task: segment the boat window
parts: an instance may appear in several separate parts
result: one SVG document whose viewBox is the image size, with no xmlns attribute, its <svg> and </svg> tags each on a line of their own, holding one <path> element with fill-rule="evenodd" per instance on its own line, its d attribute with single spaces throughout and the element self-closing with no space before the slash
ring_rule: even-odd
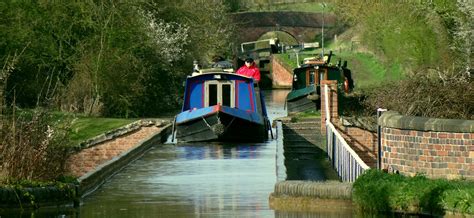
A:
<svg viewBox="0 0 474 218">
<path fill-rule="evenodd" d="M 230 84 L 223 84 L 222 87 L 222 105 L 225 106 L 231 106 L 231 88 Z"/>
<path fill-rule="evenodd" d="M 217 84 L 209 84 L 208 94 L 209 98 L 208 96 L 209 105 L 216 105 L 218 102 L 218 93 Z"/>
<path fill-rule="evenodd" d="M 224 106 L 233 107 L 234 107 L 235 103 L 234 84 L 232 81 L 224 80 L 214 80 L 210 81 L 206 81 L 205 84 L 206 90 L 204 98 L 205 104 L 206 107 L 215 105 L 219 104 Z"/>
<path fill-rule="evenodd" d="M 313 70 L 310 71 L 309 80 L 309 85 L 311 85 L 315 83 L 315 71 Z"/>
</svg>

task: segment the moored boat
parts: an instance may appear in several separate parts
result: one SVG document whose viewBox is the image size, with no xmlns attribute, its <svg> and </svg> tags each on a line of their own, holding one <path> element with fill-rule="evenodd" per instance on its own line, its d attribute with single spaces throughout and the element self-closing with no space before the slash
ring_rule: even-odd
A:
<svg viewBox="0 0 474 218">
<path fill-rule="evenodd" d="M 254 85 L 253 79 L 244 76 L 226 72 L 221 69 L 210 69 L 195 75 L 188 77 L 186 81 L 183 107 L 181 112 L 176 116 L 174 124 L 176 131 L 176 137 L 179 142 L 204 141 L 236 141 L 259 142 L 265 141 L 268 137 L 268 132 L 271 128 L 267 115 L 264 101 L 259 90 Z"/>
<path fill-rule="evenodd" d="M 339 64 L 336 66 L 328 64 L 333 53 L 329 53 L 328 60 L 314 59 L 305 60 L 304 64 L 293 70 L 293 79 L 291 91 L 288 93 L 286 101 L 287 105 L 288 113 L 292 113 L 308 111 L 315 111 L 320 109 L 320 84 L 322 80 L 334 80 L 338 81 L 338 86 L 346 92 L 348 92 L 352 89 L 353 85 L 351 74 L 349 70 Z"/>
</svg>

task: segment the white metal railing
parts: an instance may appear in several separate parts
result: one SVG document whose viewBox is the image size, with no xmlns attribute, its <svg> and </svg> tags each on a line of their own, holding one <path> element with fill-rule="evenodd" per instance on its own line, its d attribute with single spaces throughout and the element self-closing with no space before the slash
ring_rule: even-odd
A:
<svg viewBox="0 0 474 218">
<path fill-rule="evenodd" d="M 343 181 L 354 182 L 358 176 L 362 174 L 366 170 L 370 168 L 358 155 L 348 144 L 342 136 L 330 121 L 329 101 L 328 90 L 328 85 L 325 85 L 325 92 L 326 96 L 325 100 L 326 106 L 326 138 L 327 152 L 330 160 L 333 166 Z"/>
</svg>

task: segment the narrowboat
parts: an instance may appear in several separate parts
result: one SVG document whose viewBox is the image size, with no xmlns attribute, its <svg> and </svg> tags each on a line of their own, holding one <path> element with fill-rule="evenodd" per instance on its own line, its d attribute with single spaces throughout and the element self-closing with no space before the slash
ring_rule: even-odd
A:
<svg viewBox="0 0 474 218">
<path fill-rule="evenodd" d="M 253 79 L 248 77 L 227 72 L 221 69 L 207 69 L 187 77 L 185 84 L 185 90 L 183 106 L 181 112 L 175 117 L 173 133 L 176 131 L 176 139 L 180 142 L 209 141 L 231 141 L 262 142 L 268 139 L 268 131 L 271 131 L 271 126 L 267 114 L 264 100 L 259 90 L 254 85 Z"/>
<path fill-rule="evenodd" d="M 344 62 L 343 66 L 339 63 L 336 65 L 329 65 L 332 54 L 331 51 L 327 59 L 328 60 L 318 59 L 311 59 L 305 60 L 304 64 L 293 70 L 293 79 L 291 91 L 288 93 L 286 101 L 288 113 L 292 113 L 308 111 L 315 111 L 320 109 L 320 82 L 323 80 L 338 80 L 338 86 L 346 92 L 352 91 L 353 83 L 350 70 L 346 68 L 348 62 Z"/>
</svg>

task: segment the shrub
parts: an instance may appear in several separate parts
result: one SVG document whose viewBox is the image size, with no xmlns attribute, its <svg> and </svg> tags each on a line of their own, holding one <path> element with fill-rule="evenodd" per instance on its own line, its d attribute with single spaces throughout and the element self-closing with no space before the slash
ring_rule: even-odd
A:
<svg viewBox="0 0 474 218">
<path fill-rule="evenodd" d="M 36 109 L 29 113 L 23 113 L 16 118 L 14 110 L 13 115 L 3 119 L 0 139 L 2 145 L 0 149 L 2 157 L 2 164 L 4 172 L 10 181 L 19 180 L 23 179 L 30 180 L 53 180 L 62 175 L 65 171 L 65 163 L 68 157 L 68 152 L 67 147 L 69 130 L 67 124 L 65 127 L 64 123 L 69 123 L 62 121 L 60 122 L 52 120 L 52 115 L 41 109 Z"/>
<path fill-rule="evenodd" d="M 474 85 L 473 80 L 443 80 L 439 78 L 430 77 L 425 75 L 417 74 L 397 82 L 386 83 L 370 89 L 364 90 L 365 97 L 363 104 L 367 111 L 374 111 L 378 108 L 385 108 L 399 112 L 405 115 L 442 118 L 451 119 L 474 119 Z"/>
</svg>

